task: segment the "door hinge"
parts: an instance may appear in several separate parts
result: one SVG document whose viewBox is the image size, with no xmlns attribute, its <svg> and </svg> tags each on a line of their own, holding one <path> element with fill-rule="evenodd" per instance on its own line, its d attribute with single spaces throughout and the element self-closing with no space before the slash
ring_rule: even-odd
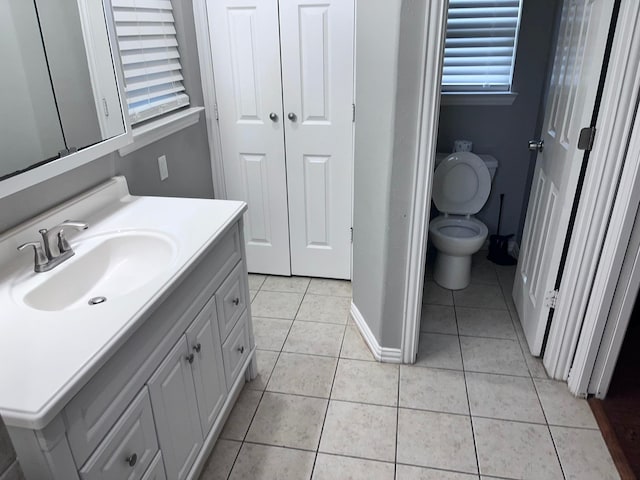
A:
<svg viewBox="0 0 640 480">
<path fill-rule="evenodd" d="M 350 227 L 350 235 L 351 243 L 353 243 L 353 227 Z"/>
<path fill-rule="evenodd" d="M 219 114 L 218 107 L 217 103 L 214 103 L 214 116 L 216 120 L 219 120 Z"/>
<path fill-rule="evenodd" d="M 595 138 L 596 131 L 596 127 L 586 127 L 581 129 L 579 136 L 578 143 L 578 149 L 588 151 L 592 150 Z"/>
<path fill-rule="evenodd" d="M 559 290 L 555 290 L 549 291 L 545 296 L 545 305 L 546 307 L 551 309 L 551 308 L 555 309 L 556 307 L 557 302 L 559 293 Z"/>
<path fill-rule="evenodd" d="M 355 103 L 353 103 L 352 106 L 352 123 L 355 123 L 356 109 Z"/>
</svg>

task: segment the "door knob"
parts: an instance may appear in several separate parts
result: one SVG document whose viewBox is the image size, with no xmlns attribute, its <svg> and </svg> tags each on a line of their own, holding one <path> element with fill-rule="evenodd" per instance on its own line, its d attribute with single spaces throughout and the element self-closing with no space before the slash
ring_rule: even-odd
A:
<svg viewBox="0 0 640 480">
<path fill-rule="evenodd" d="M 137 454 L 135 453 L 131 454 L 133 455 L 128 456 L 125 460 L 128 465 L 132 467 L 135 466 L 135 465 L 137 461 Z"/>
<path fill-rule="evenodd" d="M 296 113 L 290 112 L 287 116 L 290 121 L 295 122 L 297 119 Z"/>
<path fill-rule="evenodd" d="M 528 150 L 534 152 L 542 152 L 544 147 L 544 140 L 530 140 L 528 143 Z"/>
<path fill-rule="evenodd" d="M 269 115 L 269 117 L 273 122 L 277 122 L 278 120 L 278 116 L 275 112 L 271 112 Z"/>
</svg>

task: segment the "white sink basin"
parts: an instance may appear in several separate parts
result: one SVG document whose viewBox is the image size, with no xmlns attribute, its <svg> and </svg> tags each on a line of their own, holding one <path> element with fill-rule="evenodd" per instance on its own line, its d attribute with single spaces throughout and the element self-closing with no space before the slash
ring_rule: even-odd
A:
<svg viewBox="0 0 640 480">
<path fill-rule="evenodd" d="M 14 296 L 21 297 L 24 304 L 37 310 L 50 311 L 58 311 L 79 308 L 99 308 L 102 303 L 127 294 L 143 286 L 167 269 L 175 255 L 176 247 L 169 237 L 157 233 L 147 232 L 128 232 L 122 233 L 103 235 L 85 240 L 77 246 L 75 256 L 49 272 L 35 275 L 33 279 L 38 284 L 29 289 L 14 289 Z"/>
</svg>

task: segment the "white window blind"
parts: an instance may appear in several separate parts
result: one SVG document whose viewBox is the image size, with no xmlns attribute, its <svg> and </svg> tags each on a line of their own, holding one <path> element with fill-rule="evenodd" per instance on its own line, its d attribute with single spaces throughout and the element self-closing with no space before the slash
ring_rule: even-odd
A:
<svg viewBox="0 0 640 480">
<path fill-rule="evenodd" d="M 510 91 L 511 86 L 520 18 L 521 0 L 450 0 L 449 4 L 442 84 L 442 92 L 483 92 Z"/>
<path fill-rule="evenodd" d="M 184 106 L 189 105 L 189 98 L 185 91 L 171 0 L 112 0 L 117 37 L 124 71 L 126 97 L 130 119 L 133 124 L 149 119 Z"/>
</svg>

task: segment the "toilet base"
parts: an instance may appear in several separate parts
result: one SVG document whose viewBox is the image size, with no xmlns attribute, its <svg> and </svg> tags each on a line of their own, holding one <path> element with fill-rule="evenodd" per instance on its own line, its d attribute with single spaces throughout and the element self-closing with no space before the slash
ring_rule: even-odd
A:
<svg viewBox="0 0 640 480">
<path fill-rule="evenodd" d="M 434 279 L 436 283 L 445 288 L 452 290 L 458 290 L 466 288 L 470 282 L 471 265 L 472 255 L 462 256 L 455 256 L 446 254 L 438 250 L 436 257 L 434 272 Z"/>
</svg>

